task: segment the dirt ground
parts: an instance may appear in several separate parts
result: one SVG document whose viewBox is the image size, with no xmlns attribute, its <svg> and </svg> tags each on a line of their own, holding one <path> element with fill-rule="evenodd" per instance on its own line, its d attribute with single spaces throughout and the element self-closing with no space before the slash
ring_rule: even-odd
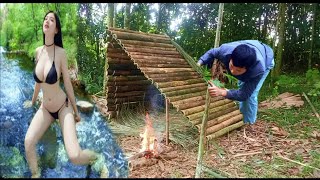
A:
<svg viewBox="0 0 320 180">
<path fill-rule="evenodd" d="M 204 159 L 204 164 L 211 169 L 230 178 L 243 178 L 247 177 L 246 173 L 239 167 L 258 159 L 268 162 L 275 158 L 288 159 L 292 159 L 295 154 L 301 154 L 304 160 L 310 159 L 310 154 L 307 152 L 311 149 L 316 149 L 320 150 L 320 144 L 314 143 L 317 139 L 306 140 L 300 139 L 287 139 L 288 133 L 273 123 L 269 123 L 259 119 L 255 124 L 250 127 L 244 126 L 214 140 L 208 142 Z M 172 159 L 160 158 L 151 160 L 156 158 L 142 159 L 146 162 L 152 162 L 144 166 L 136 167 L 129 170 L 129 178 L 193 178 L 195 174 L 198 150 L 198 146 L 192 148 L 186 149 L 179 145 L 170 142 L 167 147 L 162 141 L 162 148 L 170 154 Z M 124 152 L 129 157 L 138 153 L 141 147 L 141 138 L 132 136 L 120 136 L 118 141 Z M 300 172 L 302 167 L 298 166 L 294 166 L 283 173 L 294 175 Z M 258 173 L 265 173 L 261 168 L 257 167 L 254 171 Z M 318 173 L 315 177 L 319 175 Z"/>
</svg>

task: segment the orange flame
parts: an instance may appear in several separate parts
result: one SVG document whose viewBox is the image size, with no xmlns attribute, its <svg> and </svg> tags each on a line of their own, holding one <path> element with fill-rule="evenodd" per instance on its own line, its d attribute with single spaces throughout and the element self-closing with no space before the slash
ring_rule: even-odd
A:
<svg viewBox="0 0 320 180">
<path fill-rule="evenodd" d="M 139 135 L 143 138 L 142 143 L 142 147 L 140 151 L 141 152 L 148 152 L 156 156 L 157 154 L 158 156 L 157 145 L 157 140 L 155 136 L 154 130 L 152 126 L 152 122 L 149 117 L 148 112 L 146 114 L 146 124 L 145 129 L 143 134 L 141 134 Z"/>
</svg>

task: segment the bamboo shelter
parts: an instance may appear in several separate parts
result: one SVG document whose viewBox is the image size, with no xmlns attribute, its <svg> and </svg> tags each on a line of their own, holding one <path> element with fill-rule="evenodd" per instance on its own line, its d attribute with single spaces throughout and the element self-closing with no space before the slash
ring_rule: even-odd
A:
<svg viewBox="0 0 320 180">
<path fill-rule="evenodd" d="M 136 103 L 145 101 L 146 91 L 149 85 L 154 85 L 169 102 L 174 107 L 190 120 L 190 122 L 200 130 L 200 126 L 205 106 L 205 100 L 207 84 L 198 71 L 194 61 L 189 58 L 182 48 L 169 38 L 169 36 L 161 34 L 152 34 L 117 28 L 108 27 L 107 32 L 109 37 L 108 39 L 106 60 L 104 89 L 109 113 L 113 114 L 119 110 L 124 103 Z M 208 124 L 206 134 L 207 139 L 215 138 L 243 125 L 242 115 L 234 101 L 220 97 L 211 98 L 209 109 Z"/>
</svg>

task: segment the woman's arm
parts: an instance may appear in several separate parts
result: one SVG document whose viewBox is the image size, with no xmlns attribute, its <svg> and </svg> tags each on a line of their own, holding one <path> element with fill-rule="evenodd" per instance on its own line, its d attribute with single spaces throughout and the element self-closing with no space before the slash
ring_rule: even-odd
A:
<svg viewBox="0 0 320 180">
<path fill-rule="evenodd" d="M 34 91 L 32 99 L 32 104 L 30 105 L 34 105 L 37 99 L 40 89 L 40 84 L 36 82 L 35 81 Z"/>
<path fill-rule="evenodd" d="M 80 116 L 77 107 L 74 94 L 73 86 L 72 86 L 69 74 L 68 69 L 67 59 L 65 50 L 63 50 L 62 53 L 61 58 L 62 56 L 61 63 L 61 70 L 63 78 L 64 84 L 64 86 L 66 90 L 67 95 L 71 102 L 75 115 L 80 118 Z"/>
</svg>

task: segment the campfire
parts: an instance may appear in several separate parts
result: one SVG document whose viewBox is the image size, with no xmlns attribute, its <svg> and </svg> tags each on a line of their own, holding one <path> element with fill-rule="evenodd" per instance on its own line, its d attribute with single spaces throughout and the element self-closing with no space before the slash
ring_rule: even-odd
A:
<svg viewBox="0 0 320 180">
<path fill-rule="evenodd" d="M 155 135 L 154 129 L 152 125 L 152 121 L 150 120 L 148 112 L 147 111 L 145 120 L 146 124 L 145 129 L 143 134 L 139 134 L 142 139 L 142 146 L 140 152 L 143 153 L 144 157 L 149 158 L 158 156 L 158 150 L 159 146 L 158 145 L 158 141 Z"/>
<path fill-rule="evenodd" d="M 177 157 L 176 152 L 172 151 L 173 150 L 169 147 L 168 147 L 161 143 L 161 142 L 156 136 L 155 130 L 153 127 L 151 118 L 150 118 L 148 113 L 146 113 L 146 117 L 145 120 L 146 124 L 143 133 L 140 134 L 141 140 L 142 140 L 141 144 L 141 148 L 139 152 L 128 159 L 129 161 L 129 167 L 131 171 L 139 168 L 142 167 L 153 166 L 151 165 L 159 164 L 162 170 L 164 168 L 162 160 L 167 161 L 171 159 L 173 159 Z"/>
</svg>

